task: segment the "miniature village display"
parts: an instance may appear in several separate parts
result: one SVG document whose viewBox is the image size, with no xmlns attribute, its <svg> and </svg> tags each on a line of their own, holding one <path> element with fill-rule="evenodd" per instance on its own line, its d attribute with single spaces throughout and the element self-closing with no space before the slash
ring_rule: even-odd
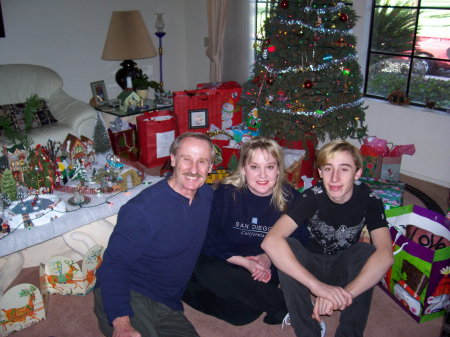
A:
<svg viewBox="0 0 450 337">
<path fill-rule="evenodd" d="M 88 204 L 91 200 L 90 195 L 101 195 L 107 193 L 119 192 L 140 184 L 144 178 L 144 173 L 121 163 L 120 158 L 109 152 L 96 154 L 95 143 L 90 139 L 83 136 L 79 138 L 70 133 L 62 143 L 49 140 L 45 147 L 39 144 L 27 150 L 22 145 L 2 146 L 1 162 L 5 164 L 0 167 L 0 202 L 4 210 L 0 215 L 2 219 L 0 233 L 7 234 L 16 229 L 20 229 L 43 225 L 58 217 L 63 216 L 67 210 L 67 204 L 74 206 L 80 206 Z"/>
</svg>

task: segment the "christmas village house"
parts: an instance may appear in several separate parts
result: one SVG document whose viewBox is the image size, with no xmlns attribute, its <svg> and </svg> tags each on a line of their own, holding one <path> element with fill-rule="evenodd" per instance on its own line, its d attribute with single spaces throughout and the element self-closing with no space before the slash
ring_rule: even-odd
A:
<svg viewBox="0 0 450 337">
<path fill-rule="evenodd" d="M 24 173 L 29 170 L 28 159 L 28 151 L 21 145 L 15 145 L 9 146 L 3 145 L 3 154 L 9 164 L 8 163 L 9 168 L 15 179 L 15 180 L 23 182 L 24 180 Z"/>
<path fill-rule="evenodd" d="M 86 167 L 90 165 L 95 162 L 95 152 L 93 149 L 93 141 L 85 136 L 77 137 L 72 134 L 68 134 L 61 147 L 61 153 L 62 157 L 67 157 L 69 164 L 74 165 L 76 161 L 80 161 Z"/>
</svg>

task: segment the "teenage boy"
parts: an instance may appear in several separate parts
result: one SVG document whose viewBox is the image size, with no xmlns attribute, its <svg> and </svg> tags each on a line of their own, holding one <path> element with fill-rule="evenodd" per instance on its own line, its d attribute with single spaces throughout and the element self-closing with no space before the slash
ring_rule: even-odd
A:
<svg viewBox="0 0 450 337">
<path fill-rule="evenodd" d="M 301 196 L 277 222 L 267 235 L 262 243 L 262 247 L 279 270 L 281 285 L 290 315 L 290 321 L 298 337 L 321 336 L 320 324 L 322 315 L 330 315 L 336 310 L 341 310 L 340 322 L 335 335 L 342 337 L 362 336 L 367 321 L 373 288 L 382 278 L 393 262 L 390 236 L 381 200 L 374 195 L 365 184 L 358 181 L 362 172 L 362 157 L 357 148 L 345 141 L 333 141 L 322 148 L 317 157 L 317 165 L 322 181 L 315 186 L 303 192 Z M 307 245 L 302 245 L 297 239 L 288 238 L 301 223 L 307 226 L 311 236 Z M 372 244 L 358 242 L 362 230 L 365 225 L 369 230 Z M 316 298 L 312 303 L 311 294 Z"/>
</svg>

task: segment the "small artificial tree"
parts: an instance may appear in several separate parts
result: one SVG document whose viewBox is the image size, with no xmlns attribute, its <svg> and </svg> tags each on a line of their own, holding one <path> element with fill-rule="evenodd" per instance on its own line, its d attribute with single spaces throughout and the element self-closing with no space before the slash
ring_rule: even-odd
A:
<svg viewBox="0 0 450 337">
<path fill-rule="evenodd" d="M 89 181 L 88 175 L 86 169 L 80 160 L 75 161 L 74 170 L 71 180 L 77 180 L 79 181 L 81 186 L 84 186 L 84 182 Z"/>
<path fill-rule="evenodd" d="M 17 191 L 16 182 L 13 176 L 11 171 L 9 169 L 5 169 L 5 170 L 2 177 L 1 184 L 1 190 L 3 194 L 7 196 L 7 198 L 11 201 L 17 200 Z"/>
<path fill-rule="evenodd" d="M 106 128 L 102 119 L 101 118 L 100 113 L 97 113 L 96 122 L 93 135 L 94 147 L 96 153 L 104 153 L 110 150 L 111 146 L 108 133 L 107 132 Z"/>
</svg>

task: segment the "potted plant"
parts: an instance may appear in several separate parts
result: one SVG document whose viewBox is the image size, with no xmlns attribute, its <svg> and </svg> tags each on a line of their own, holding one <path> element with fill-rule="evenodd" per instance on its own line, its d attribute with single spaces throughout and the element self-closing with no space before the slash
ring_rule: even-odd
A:
<svg viewBox="0 0 450 337">
<path fill-rule="evenodd" d="M 162 92 L 162 90 L 159 83 L 155 81 L 150 81 L 145 73 L 143 73 L 141 69 L 139 69 L 135 76 L 132 78 L 132 82 L 133 88 L 139 96 L 143 99 L 147 99 L 149 88 L 151 88 L 155 90 L 155 92 Z"/>
</svg>

